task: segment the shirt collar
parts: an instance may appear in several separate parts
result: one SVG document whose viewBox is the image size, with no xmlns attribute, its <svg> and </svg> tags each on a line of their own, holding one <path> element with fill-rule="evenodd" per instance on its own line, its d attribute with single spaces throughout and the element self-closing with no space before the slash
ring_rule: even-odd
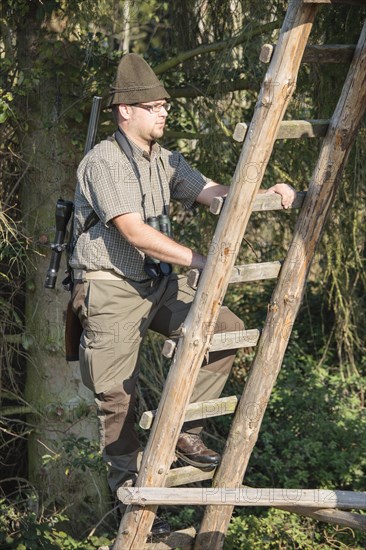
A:
<svg viewBox="0 0 366 550">
<path fill-rule="evenodd" d="M 151 153 L 150 155 L 127 136 L 125 132 L 119 128 L 119 130 L 129 144 L 133 153 L 134 158 L 137 160 L 143 158 L 149 161 L 154 160 L 155 157 L 160 157 L 161 151 L 161 147 L 158 143 L 154 141 L 151 148 Z"/>
</svg>

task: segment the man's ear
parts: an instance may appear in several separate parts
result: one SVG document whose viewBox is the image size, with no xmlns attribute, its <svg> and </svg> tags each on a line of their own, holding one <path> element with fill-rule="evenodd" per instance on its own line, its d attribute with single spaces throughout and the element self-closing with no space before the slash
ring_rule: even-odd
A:
<svg viewBox="0 0 366 550">
<path fill-rule="evenodd" d="M 122 103 L 118 105 L 118 114 L 120 119 L 123 120 L 129 120 L 131 116 L 131 107 L 128 105 Z"/>
</svg>

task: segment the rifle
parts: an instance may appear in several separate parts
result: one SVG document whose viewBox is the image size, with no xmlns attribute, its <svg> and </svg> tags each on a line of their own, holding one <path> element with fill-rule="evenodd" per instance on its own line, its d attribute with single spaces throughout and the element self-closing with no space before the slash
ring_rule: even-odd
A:
<svg viewBox="0 0 366 550">
<path fill-rule="evenodd" d="M 73 234 L 73 221 L 74 205 L 72 201 L 63 200 L 61 197 L 57 202 L 55 215 L 56 219 L 56 231 L 55 242 L 51 244 L 51 256 L 49 268 L 46 275 L 45 288 L 51 289 L 55 288 L 57 276 L 63 251 L 66 250 L 68 268 L 66 272 L 67 276 L 62 283 L 65 289 L 72 292 L 73 288 L 72 271 L 69 265 L 69 261 L 74 247 Z M 66 361 L 75 361 L 79 360 L 79 347 L 80 339 L 83 328 L 79 319 L 72 309 L 72 298 L 70 297 L 67 308 L 65 330 L 65 339 Z M 84 157 L 93 147 L 95 142 L 102 101 L 102 97 L 96 96 L 93 98 L 91 111 L 84 150 Z M 69 232 L 69 238 L 67 243 L 64 243 L 68 225 L 71 218 L 72 220 Z"/>
</svg>

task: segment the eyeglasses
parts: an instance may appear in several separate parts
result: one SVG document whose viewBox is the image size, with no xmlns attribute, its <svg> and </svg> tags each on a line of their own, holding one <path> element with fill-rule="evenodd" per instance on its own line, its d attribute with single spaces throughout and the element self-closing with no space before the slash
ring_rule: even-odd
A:
<svg viewBox="0 0 366 550">
<path fill-rule="evenodd" d="M 160 113 L 163 108 L 168 112 L 169 112 L 171 108 L 171 104 L 167 102 L 165 102 L 162 104 L 145 105 L 141 103 L 137 103 L 130 105 L 133 106 L 142 108 L 152 113 Z"/>
</svg>

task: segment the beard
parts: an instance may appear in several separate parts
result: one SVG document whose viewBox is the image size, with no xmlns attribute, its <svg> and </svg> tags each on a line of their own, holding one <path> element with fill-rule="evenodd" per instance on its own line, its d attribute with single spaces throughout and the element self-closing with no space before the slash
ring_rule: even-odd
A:
<svg viewBox="0 0 366 550">
<path fill-rule="evenodd" d="M 151 135 L 151 136 L 155 141 L 155 139 L 159 139 L 163 136 L 165 127 L 165 123 L 161 125 L 155 125 L 152 130 Z"/>
</svg>

